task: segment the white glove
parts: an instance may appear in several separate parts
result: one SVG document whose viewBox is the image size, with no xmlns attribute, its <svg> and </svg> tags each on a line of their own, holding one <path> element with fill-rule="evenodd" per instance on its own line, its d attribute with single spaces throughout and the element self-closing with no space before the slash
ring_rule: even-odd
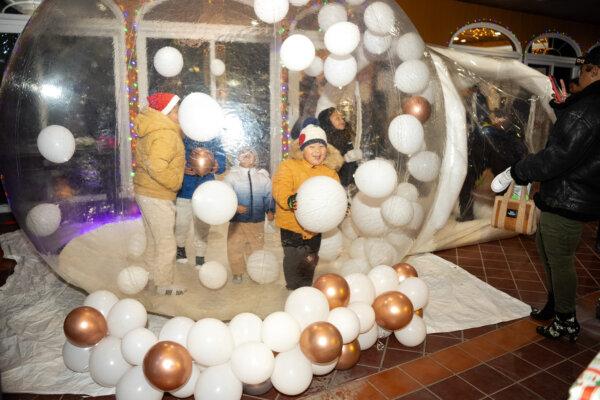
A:
<svg viewBox="0 0 600 400">
<path fill-rule="evenodd" d="M 362 150 L 358 149 L 352 149 L 347 152 L 344 156 L 344 160 L 349 163 L 357 161 L 362 160 L 363 156 Z"/>
<path fill-rule="evenodd" d="M 496 176 L 493 180 L 491 184 L 491 188 L 493 192 L 498 193 L 503 191 L 507 189 L 513 180 L 510 171 L 510 167 L 504 171 Z"/>
</svg>

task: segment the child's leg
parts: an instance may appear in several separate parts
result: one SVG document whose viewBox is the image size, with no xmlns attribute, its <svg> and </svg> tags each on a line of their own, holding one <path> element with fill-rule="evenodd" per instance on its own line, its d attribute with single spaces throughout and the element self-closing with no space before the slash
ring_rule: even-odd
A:
<svg viewBox="0 0 600 400">
<path fill-rule="evenodd" d="M 190 224 L 193 217 L 192 212 L 191 199 L 177 198 L 176 201 L 175 235 L 177 247 L 185 247 L 190 228 Z"/>
<path fill-rule="evenodd" d="M 313 282 L 314 274 L 319 259 L 318 254 L 319 248 L 320 250 L 321 235 L 319 234 L 308 240 L 303 240 L 303 257 L 299 267 L 299 275 L 301 278 L 301 286 L 311 286 Z"/>
<path fill-rule="evenodd" d="M 231 222 L 228 229 L 227 246 L 227 250 L 229 265 L 232 271 L 233 275 L 240 275 L 244 272 L 245 268 L 244 250 L 245 244 L 245 236 L 243 228 L 244 223 Z"/>
<path fill-rule="evenodd" d="M 154 280 L 155 266 L 155 253 L 156 245 L 154 236 L 152 231 L 150 225 L 148 218 L 148 210 L 144 211 L 146 207 L 148 197 L 137 195 L 136 194 L 135 198 L 139 208 L 141 212 L 142 219 L 146 240 L 146 247 L 143 254 L 143 258 L 146 270 L 150 273 L 149 280 Z"/>
<path fill-rule="evenodd" d="M 306 285 L 305 283 L 307 279 L 302 272 L 301 264 L 303 263 L 308 252 L 301 235 L 297 233 L 283 229 L 281 229 L 281 239 L 284 255 L 283 265 L 286 282 L 286 287 L 293 290 Z"/>
<path fill-rule="evenodd" d="M 236 257 L 240 257 L 235 269 L 232 265 L 233 275 L 240 275 L 244 273 L 246 269 L 246 263 L 248 258 L 254 251 L 262 249 L 264 245 L 264 222 L 245 222 L 243 223 L 235 223 L 238 232 L 241 232 L 241 236 L 236 247 L 237 255 Z"/>
<path fill-rule="evenodd" d="M 207 246 L 210 225 L 193 216 L 194 224 L 194 242 L 196 255 L 197 264 L 203 264 Z"/>
</svg>

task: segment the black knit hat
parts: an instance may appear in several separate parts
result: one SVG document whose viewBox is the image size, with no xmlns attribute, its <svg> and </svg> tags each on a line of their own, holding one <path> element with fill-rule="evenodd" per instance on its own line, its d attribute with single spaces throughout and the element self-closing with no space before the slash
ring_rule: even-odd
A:
<svg viewBox="0 0 600 400">
<path fill-rule="evenodd" d="M 592 64 L 593 65 L 600 66 L 600 46 L 597 46 L 591 50 L 583 56 L 576 59 L 576 65 Z"/>
</svg>

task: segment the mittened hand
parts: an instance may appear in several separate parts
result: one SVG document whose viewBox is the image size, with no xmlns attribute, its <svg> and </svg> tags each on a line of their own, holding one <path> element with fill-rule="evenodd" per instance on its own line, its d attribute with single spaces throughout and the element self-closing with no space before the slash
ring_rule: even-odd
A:
<svg viewBox="0 0 600 400">
<path fill-rule="evenodd" d="M 359 149 L 352 149 L 347 152 L 344 156 L 344 160 L 347 162 L 353 162 L 361 160 L 363 157 L 362 151 Z"/>
<path fill-rule="evenodd" d="M 504 171 L 496 176 L 493 180 L 491 184 L 491 188 L 495 193 L 499 193 L 507 189 L 513 180 L 510 170 L 512 169 L 509 167 Z"/>
<path fill-rule="evenodd" d="M 297 194 L 292 194 L 294 195 L 289 196 L 287 200 L 287 204 L 290 209 L 295 211 L 297 207 L 297 202 L 296 198 Z"/>
</svg>

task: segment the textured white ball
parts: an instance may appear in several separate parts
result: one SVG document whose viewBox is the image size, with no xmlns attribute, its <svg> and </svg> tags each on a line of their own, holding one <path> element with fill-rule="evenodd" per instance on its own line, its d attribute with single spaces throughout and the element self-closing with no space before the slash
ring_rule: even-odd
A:
<svg viewBox="0 0 600 400">
<path fill-rule="evenodd" d="M 28 213 L 26 219 L 26 226 L 29 231 L 36 236 L 41 237 L 45 237 L 51 235 L 59 228 L 61 221 L 61 212 L 59 206 L 55 204 L 45 203 L 35 205 Z"/>
<path fill-rule="evenodd" d="M 289 5 L 288 0 L 254 0 L 254 10 L 257 17 L 262 21 L 266 23 L 272 24 L 280 21 L 286 16 L 289 9 Z"/>
<path fill-rule="evenodd" d="M 243 385 L 232 371 L 230 363 L 223 363 L 223 364 L 210 367 L 201 372 L 195 387 L 194 394 L 194 399 L 227 400 L 238 400 L 242 397 L 243 389 Z"/>
<path fill-rule="evenodd" d="M 303 392 L 309 387 L 312 380 L 312 364 L 302 353 L 298 346 L 289 351 L 278 354 L 275 358 L 275 367 L 271 379 L 272 383 L 276 390 L 288 396 L 295 396 Z"/>
<path fill-rule="evenodd" d="M 438 177 L 440 165 L 440 159 L 438 155 L 430 151 L 423 151 L 416 154 L 410 158 L 407 164 L 408 170 L 411 175 L 418 180 L 424 182 L 430 182 L 434 180 Z"/>
<path fill-rule="evenodd" d="M 261 340 L 262 321 L 256 314 L 245 312 L 236 315 L 229 323 L 229 327 L 234 343 L 234 348 L 242 344 L 250 342 L 260 342 Z"/>
<path fill-rule="evenodd" d="M 307 287 L 309 286 L 299 288 L 290 293 L 285 303 L 284 310 L 295 318 L 300 325 L 301 330 L 302 329 L 314 322 L 326 320 L 329 313 L 329 305 L 326 297 L 321 291 L 313 287 Z"/>
<path fill-rule="evenodd" d="M 284 352 L 292 349 L 298 344 L 301 333 L 300 323 L 289 313 L 281 311 L 277 311 L 268 315 L 263 322 L 261 330 L 261 336 L 262 342 L 269 347 L 272 351 L 279 352 Z"/>
<path fill-rule="evenodd" d="M 359 302 L 363 302 L 367 304 L 372 304 L 375 298 L 375 289 L 371 281 L 366 274 L 359 273 L 356 273 L 345 276 L 345 277 L 350 289 L 350 296 L 349 303 Z"/>
<path fill-rule="evenodd" d="M 423 56 L 425 49 L 425 44 L 419 34 L 415 32 L 409 32 L 399 37 L 397 41 L 395 46 L 397 55 L 402 61 L 415 60 L 420 60 Z"/>
<path fill-rule="evenodd" d="M 365 244 L 366 246 L 367 238 L 363 237 L 358 237 L 350 243 L 349 254 L 350 252 L 350 257 L 354 259 L 366 259 Z"/>
<path fill-rule="evenodd" d="M 147 320 L 147 312 L 142 303 L 133 299 L 127 298 L 118 301 L 110 310 L 107 317 L 108 333 L 115 337 L 121 338 L 129 332 L 137 328 L 145 327 Z"/>
<path fill-rule="evenodd" d="M 89 361 L 90 376 L 94 382 L 101 386 L 108 387 L 114 387 L 122 376 L 132 367 L 123 357 L 121 350 L 121 339 L 114 336 L 107 336 L 92 348 Z"/>
<path fill-rule="evenodd" d="M 144 252 L 146 248 L 146 237 L 143 232 L 139 232 L 133 234 L 130 238 L 128 244 L 128 255 L 132 257 L 140 257 Z"/>
<path fill-rule="evenodd" d="M 413 219 L 413 207 L 411 201 L 399 196 L 391 196 L 382 203 L 381 212 L 383 218 L 388 224 L 396 226 L 402 226 L 407 224 Z"/>
<path fill-rule="evenodd" d="M 409 229 L 416 230 L 420 228 L 423 222 L 424 216 L 424 211 L 422 206 L 417 202 L 412 202 L 413 212 L 413 217 L 407 227 Z"/>
<path fill-rule="evenodd" d="M 148 281 L 149 276 L 149 272 L 142 267 L 138 266 L 130 266 L 120 271 L 117 277 L 117 285 L 120 291 L 125 294 L 129 295 L 133 295 L 138 293 L 144 289 Z"/>
<path fill-rule="evenodd" d="M 342 264 L 340 271 L 340 275 L 345 276 L 356 273 L 361 273 L 366 274 L 370 270 L 370 266 L 365 257 L 360 259 L 353 259 L 345 260 Z"/>
<path fill-rule="evenodd" d="M 377 296 L 385 292 L 390 291 L 394 291 L 398 286 L 398 276 L 394 269 L 389 266 L 385 265 L 378 265 L 371 270 L 368 274 L 368 276 L 372 283 L 375 289 L 375 295 Z"/>
<path fill-rule="evenodd" d="M 330 311 L 327 321 L 336 327 L 340 333 L 344 344 L 350 343 L 356 339 L 360 332 L 360 322 L 358 316 L 351 309 L 344 307 L 337 307 Z"/>
<path fill-rule="evenodd" d="M 199 141 L 208 141 L 218 136 L 223 128 L 225 121 L 225 115 L 220 105 L 211 97 L 203 93 L 195 92 L 189 94 L 182 100 L 179 110 L 179 123 L 185 135 L 194 140 Z"/>
<path fill-rule="evenodd" d="M 396 190 L 396 195 L 404 198 L 412 202 L 412 201 L 416 201 L 418 198 L 418 189 L 412 184 L 407 182 L 403 182 L 398 185 L 398 186 Z"/>
<path fill-rule="evenodd" d="M 196 322 L 190 318 L 181 316 L 177 316 L 168 320 L 165 324 L 161 329 L 159 333 L 159 341 L 171 341 L 179 344 L 186 348 L 187 344 L 187 340 L 189 332 Z"/>
<path fill-rule="evenodd" d="M 308 5 L 309 0 L 289 0 L 290 4 L 297 7 L 301 7 L 306 5 L 307 3 Z"/>
<path fill-rule="evenodd" d="M 360 333 L 363 334 L 367 332 L 372 329 L 375 324 L 375 313 L 371 305 L 364 302 L 353 302 L 348 305 L 348 308 L 355 312 L 359 320 L 360 326 Z"/>
<path fill-rule="evenodd" d="M 354 175 L 355 182 L 360 191 L 369 197 L 379 199 L 387 197 L 396 189 L 397 181 L 397 173 L 392 162 L 380 159 L 374 159 L 363 163 L 359 166 Z"/>
<path fill-rule="evenodd" d="M 342 223 L 341 228 L 341 230 L 344 236 L 349 239 L 352 240 L 356 239 L 358 236 L 358 229 L 355 225 L 351 218 L 352 217 L 346 217 Z"/>
<path fill-rule="evenodd" d="M 354 80 L 357 72 L 357 63 L 354 57 L 350 56 L 339 56 L 331 55 L 326 58 L 324 65 L 324 74 L 327 81 L 332 85 L 339 88 L 349 84 Z"/>
<path fill-rule="evenodd" d="M 379 326 L 377 326 L 378 328 L 378 332 L 377 334 L 379 339 L 387 338 L 389 336 L 394 332 L 392 331 L 386 330 L 386 329 Z"/>
<path fill-rule="evenodd" d="M 346 193 L 341 184 L 332 178 L 324 176 L 317 176 L 308 179 L 299 187 L 296 198 L 297 202 L 297 207 L 295 216 L 299 224 L 308 231 L 321 233 L 326 232 L 335 228 L 341 223 L 345 216 L 347 207 L 347 198 Z"/>
<path fill-rule="evenodd" d="M 414 94 L 423 91 L 429 83 L 430 75 L 428 66 L 422 60 L 410 60 L 402 63 L 396 70 L 394 78 L 394 86 L 405 93 Z"/>
<path fill-rule="evenodd" d="M 246 264 L 246 270 L 250 278 L 254 281 L 260 284 L 266 284 L 274 282 L 278 279 L 281 267 L 276 257 L 272 252 L 264 250 L 256 250 L 248 258 Z"/>
<path fill-rule="evenodd" d="M 118 297 L 111 292 L 106 290 L 100 290 L 92 293 L 88 295 L 84 301 L 84 306 L 92 307 L 96 309 L 102 313 L 106 319 L 111 308 L 119 301 Z"/>
<path fill-rule="evenodd" d="M 196 322 L 189 332 L 187 340 L 187 347 L 192 358 L 198 363 L 205 366 L 213 366 L 225 363 L 229 360 L 233 350 L 233 338 L 227 325 L 221 321 L 213 318 L 205 318 Z"/>
<path fill-rule="evenodd" d="M 365 248 L 367 259 L 371 267 L 383 264 L 386 265 L 394 265 L 398 258 L 395 248 L 385 240 L 380 238 L 370 238 L 367 242 Z"/>
<path fill-rule="evenodd" d="M 271 350 L 265 344 L 258 342 L 248 342 L 240 345 L 235 348 L 231 356 L 231 368 L 235 375 L 242 383 L 254 385 L 259 384 L 267 380 L 273 372 L 275 359 Z"/>
<path fill-rule="evenodd" d="M 362 233 L 368 236 L 383 236 L 389 231 L 389 227 L 385 222 L 381 214 L 381 205 L 384 201 L 381 199 L 374 199 L 367 196 L 364 193 L 358 192 L 352 200 L 351 209 L 351 217 L 354 223 Z"/>
<path fill-rule="evenodd" d="M 326 32 L 330 27 L 336 23 L 346 21 L 348 20 L 346 9 L 340 4 L 333 3 L 329 3 L 321 8 L 318 14 L 318 22 L 319 26 L 323 32 Z"/>
<path fill-rule="evenodd" d="M 123 338 L 121 342 L 121 351 L 125 360 L 132 365 L 142 365 L 144 357 L 148 350 L 158 342 L 158 339 L 154 333 L 146 328 L 140 327 L 128 332 Z"/>
<path fill-rule="evenodd" d="M 371 347 L 377 342 L 378 336 L 378 325 L 374 324 L 366 333 L 360 334 L 358 338 L 360 349 L 363 350 L 369 349 Z"/>
<path fill-rule="evenodd" d="M 386 241 L 387 241 L 394 246 L 397 252 L 398 258 L 400 260 L 408 253 L 413 244 L 413 239 L 400 230 L 393 230 L 385 237 Z"/>
<path fill-rule="evenodd" d="M 394 334 L 397 340 L 403 345 L 409 347 L 414 347 L 419 345 L 425 340 L 426 334 L 426 326 L 422 318 L 417 315 L 413 315 L 412 319 L 407 325 L 400 329 L 395 331 Z"/>
<path fill-rule="evenodd" d="M 318 253 L 321 260 L 326 261 L 335 261 L 339 257 L 342 252 L 343 248 L 343 235 L 339 229 L 336 228 L 332 230 L 324 233 L 323 232 L 320 248 Z"/>
<path fill-rule="evenodd" d="M 417 152 L 422 148 L 424 141 L 424 130 L 420 121 L 412 115 L 408 114 L 403 114 L 394 118 L 390 124 L 388 130 L 388 135 L 391 143 L 398 152 L 409 155 Z"/>
<path fill-rule="evenodd" d="M 64 163 L 70 160 L 74 153 L 76 145 L 73 134 L 65 127 L 58 125 L 50 125 L 41 130 L 37 138 L 37 147 L 42 156 L 48 160 L 55 163 Z"/>
<path fill-rule="evenodd" d="M 74 346 L 70 342 L 66 341 L 65 342 L 62 349 L 62 353 L 63 361 L 66 367 L 71 370 L 75 372 L 81 373 L 89 371 L 89 366 L 90 352 L 93 347 L 86 347 L 88 348 Z"/>
<path fill-rule="evenodd" d="M 420 96 L 426 99 L 430 104 L 434 104 L 435 103 L 436 95 L 436 90 L 435 81 L 431 80 L 425 89 L 418 94 Z"/>
<path fill-rule="evenodd" d="M 365 49 L 370 53 L 376 55 L 380 55 L 387 51 L 390 47 L 392 40 L 391 35 L 378 35 L 366 29 L 363 36 L 363 44 Z"/>
<path fill-rule="evenodd" d="M 230 185 L 221 181 L 215 180 L 206 182 L 196 188 L 192 196 L 192 208 L 195 215 L 204 222 L 211 225 L 218 225 L 228 222 L 236 213 L 238 203 L 236 194 Z"/>
<path fill-rule="evenodd" d="M 401 292 L 407 296 L 411 301 L 415 310 L 425 307 L 428 301 L 429 297 L 429 290 L 427 285 L 422 279 L 415 277 L 409 277 L 404 280 L 398 285 L 397 290 Z"/>
<path fill-rule="evenodd" d="M 309 67 L 315 58 L 315 47 L 311 40 L 306 36 L 299 34 L 294 34 L 285 39 L 280 48 L 280 55 L 282 64 L 290 71 L 301 71 Z"/>
<path fill-rule="evenodd" d="M 325 33 L 324 38 L 324 42 L 327 50 L 334 55 L 343 56 L 348 55 L 354 51 L 358 45 L 361 37 L 359 28 L 356 24 L 345 21 L 338 22 L 329 27 Z"/>
<path fill-rule="evenodd" d="M 315 56 L 312 62 L 311 63 L 303 72 L 309 76 L 314 77 L 316 77 L 322 74 L 323 72 L 324 65 L 323 61 L 319 56 Z"/>
<path fill-rule="evenodd" d="M 219 59 L 215 59 L 211 61 L 210 66 L 210 70 L 212 75 L 216 76 L 220 76 L 224 74 L 225 70 L 225 65 L 223 61 Z"/>
<path fill-rule="evenodd" d="M 228 276 L 226 268 L 220 263 L 216 261 L 210 261 L 198 267 L 199 278 L 201 282 L 206 288 L 216 290 L 222 288 L 226 284 Z"/>
<path fill-rule="evenodd" d="M 387 4 L 379 1 L 371 4 L 364 10 L 364 20 L 367 28 L 375 34 L 382 35 L 390 34 L 395 24 L 395 17 L 392 8 Z"/>
<path fill-rule="evenodd" d="M 364 0 L 346 0 L 347 4 L 354 6 L 357 6 L 362 4 L 366 1 Z"/>
<path fill-rule="evenodd" d="M 184 62 L 183 57 L 179 50 L 169 46 L 165 46 L 167 47 L 163 47 L 157 51 L 154 57 L 153 63 L 154 67 L 158 73 L 164 77 L 173 77 L 179 74 L 183 68 Z"/>
</svg>

